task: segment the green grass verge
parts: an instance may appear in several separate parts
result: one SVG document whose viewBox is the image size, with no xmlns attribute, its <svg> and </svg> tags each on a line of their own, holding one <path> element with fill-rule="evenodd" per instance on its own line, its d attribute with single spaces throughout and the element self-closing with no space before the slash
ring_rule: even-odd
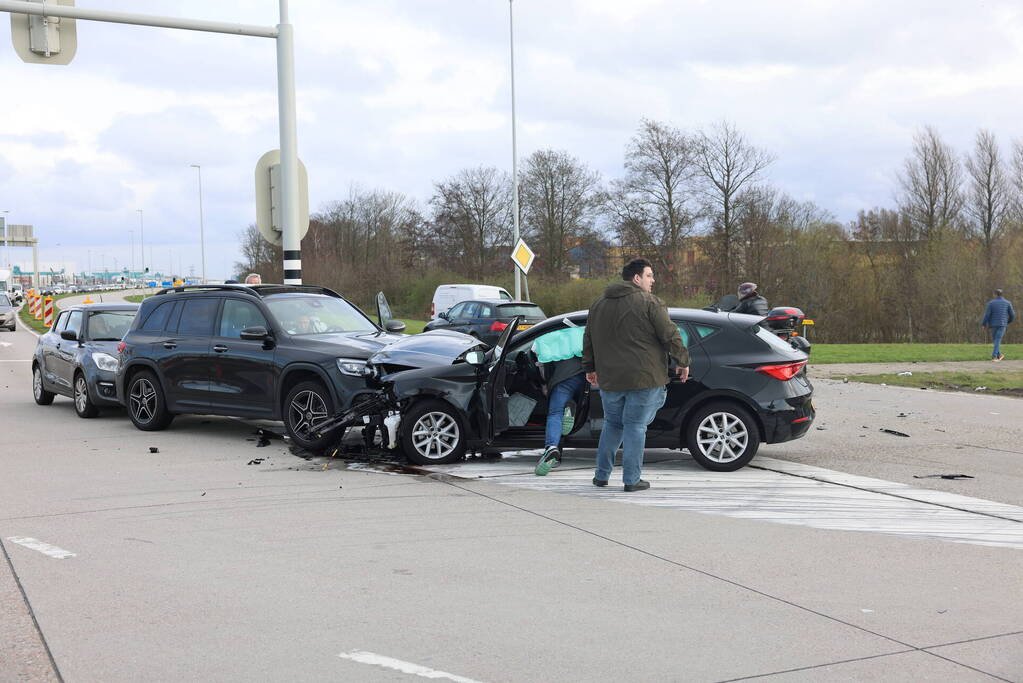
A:
<svg viewBox="0 0 1023 683">
<path fill-rule="evenodd" d="M 417 334 L 422 332 L 424 327 L 427 323 L 427 321 L 423 321 L 410 319 L 397 319 L 406 324 L 405 334 Z"/>
<path fill-rule="evenodd" d="M 992 371 L 966 373 L 968 372 L 954 371 L 915 373 L 909 376 L 900 376 L 896 374 L 885 374 L 850 376 L 849 380 L 888 385 L 963 391 L 979 393 L 976 387 L 986 387 L 982 393 L 995 393 L 1023 397 L 1023 371 Z"/>
<path fill-rule="evenodd" d="M 989 360 L 991 352 L 991 344 L 814 344 L 811 353 L 811 364 L 905 362 L 923 362 Z M 1001 348 L 1007 359 L 1023 359 L 1023 344 L 1003 344 Z"/>
<path fill-rule="evenodd" d="M 125 301 L 133 303 L 141 303 L 148 295 L 130 295 L 123 297 Z"/>
<path fill-rule="evenodd" d="M 49 331 L 49 328 L 43 324 L 42 320 L 37 320 L 30 314 L 28 305 L 26 303 L 19 311 L 19 316 L 22 322 L 30 329 L 40 334 L 44 334 Z"/>
</svg>

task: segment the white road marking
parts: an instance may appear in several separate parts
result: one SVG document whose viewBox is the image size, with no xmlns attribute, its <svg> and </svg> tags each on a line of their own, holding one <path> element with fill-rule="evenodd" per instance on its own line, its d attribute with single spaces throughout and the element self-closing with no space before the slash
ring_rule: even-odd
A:
<svg viewBox="0 0 1023 683">
<path fill-rule="evenodd" d="M 563 465 L 543 478 L 533 475 L 535 455 L 486 460 L 421 468 L 460 477 L 474 478 L 518 488 L 556 492 L 631 504 L 834 530 L 856 531 L 1023 550 L 1023 511 L 1021 507 L 850 474 L 766 457 L 755 458 L 750 466 L 735 472 L 710 473 L 682 454 L 663 459 L 656 453 L 648 453 L 643 475 L 653 487 L 641 493 L 623 493 L 620 484 L 620 468 L 616 469 L 610 486 L 601 489 L 592 485 L 593 468 L 591 459 L 566 457 Z"/>
<path fill-rule="evenodd" d="M 339 654 L 339 657 L 365 664 L 378 666 L 395 670 L 405 673 L 431 679 L 446 679 L 460 683 L 481 683 L 476 680 L 441 671 L 435 670 L 416 664 L 366 651 L 356 650 Z"/>
<path fill-rule="evenodd" d="M 8 537 L 7 540 L 39 552 L 56 559 L 65 559 L 71 557 L 75 557 L 76 553 L 65 550 L 30 537 Z"/>
<path fill-rule="evenodd" d="M 4 348 L 12 346 L 12 343 L 8 342 L 0 342 L 0 347 L 4 347 Z"/>
</svg>

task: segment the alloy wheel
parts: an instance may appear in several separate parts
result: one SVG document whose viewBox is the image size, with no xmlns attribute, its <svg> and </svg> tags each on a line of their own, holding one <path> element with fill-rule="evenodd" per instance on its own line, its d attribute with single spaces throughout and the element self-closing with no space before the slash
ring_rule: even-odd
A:
<svg viewBox="0 0 1023 683">
<path fill-rule="evenodd" d="M 727 412 L 716 412 L 708 415 L 702 420 L 697 430 L 697 443 L 702 455 L 712 461 L 719 463 L 727 463 L 735 461 L 743 455 L 749 443 L 749 434 L 743 421 L 735 415 Z"/>
<path fill-rule="evenodd" d="M 85 413 L 88 405 L 88 394 L 86 380 L 80 374 L 75 383 L 75 389 L 74 398 L 76 407 L 79 413 Z"/>
<path fill-rule="evenodd" d="M 157 400 L 157 393 L 155 388 L 149 380 L 145 378 L 139 378 L 132 385 L 129 397 L 129 408 L 133 416 L 137 422 L 145 424 L 152 420 L 156 412 Z"/>
<path fill-rule="evenodd" d="M 293 430 L 299 437 L 308 438 L 314 435 L 314 429 L 328 417 L 328 411 L 323 397 L 310 389 L 296 394 L 289 407 L 289 415 Z"/>
<path fill-rule="evenodd" d="M 412 430 L 412 443 L 417 452 L 427 459 L 436 460 L 442 459 L 450 455 L 456 448 L 459 441 L 459 427 L 457 421 L 449 414 L 440 411 L 425 413 L 414 423 Z"/>
<path fill-rule="evenodd" d="M 41 397 L 43 388 L 42 383 L 41 372 L 37 367 L 33 374 L 33 390 L 34 396 L 38 401 Z"/>
</svg>

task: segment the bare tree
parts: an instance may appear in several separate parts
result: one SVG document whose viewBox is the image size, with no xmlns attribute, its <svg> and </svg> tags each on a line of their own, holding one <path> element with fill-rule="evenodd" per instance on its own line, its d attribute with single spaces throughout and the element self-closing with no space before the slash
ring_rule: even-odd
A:
<svg viewBox="0 0 1023 683">
<path fill-rule="evenodd" d="M 952 148 L 941 139 L 940 135 L 933 127 L 927 126 L 915 135 L 911 156 L 905 160 L 903 170 L 898 177 L 901 193 L 899 197 L 900 209 L 906 213 L 921 239 L 931 239 L 937 231 L 949 227 L 955 227 L 961 218 L 964 201 L 962 191 L 962 171 L 958 158 Z"/>
<path fill-rule="evenodd" d="M 495 259 L 497 247 L 511 247 L 512 221 L 511 181 L 507 174 L 495 168 L 481 167 L 463 170 L 446 180 L 435 184 L 435 191 L 430 203 L 433 209 L 433 221 L 439 233 L 459 255 L 466 272 L 477 277 L 483 275 Z"/>
<path fill-rule="evenodd" d="M 242 280 L 246 274 L 255 272 L 260 273 L 267 282 L 279 281 L 283 274 L 283 252 L 281 248 L 273 245 L 266 241 L 255 225 L 250 225 L 238 233 L 242 260 L 234 264 L 236 279 Z"/>
<path fill-rule="evenodd" d="M 644 119 L 626 148 L 625 159 L 626 178 L 613 182 L 605 205 L 623 246 L 655 250 L 654 261 L 661 276 L 671 283 L 678 283 L 680 276 L 680 259 L 685 240 L 691 235 L 697 215 L 691 185 L 694 176 L 692 140 L 679 130 L 666 124 Z"/>
<path fill-rule="evenodd" d="M 711 234 L 723 281 L 731 283 L 737 281 L 739 266 L 736 257 L 736 250 L 739 228 L 736 203 L 740 192 L 757 182 L 766 168 L 773 162 L 774 158 L 770 153 L 749 143 L 736 127 L 725 120 L 715 125 L 707 132 L 700 132 L 696 146 L 695 165 L 702 180 L 702 190 L 707 208 L 707 215 L 711 222 Z"/>
<path fill-rule="evenodd" d="M 551 150 L 537 150 L 525 162 L 520 186 L 522 211 L 526 232 L 537 242 L 539 271 L 549 274 L 562 274 L 568 265 L 568 250 L 590 231 L 597 205 L 596 194 L 600 175 L 566 152 Z"/>
<path fill-rule="evenodd" d="M 980 130 L 976 136 L 973 154 L 966 158 L 965 164 L 969 179 L 966 209 L 972 220 L 971 230 L 980 239 L 983 246 L 985 258 L 989 268 L 993 265 L 993 249 L 996 241 L 1003 231 L 1010 210 L 1011 190 L 1009 180 L 1000 153 L 996 138 L 990 131 Z"/>
</svg>

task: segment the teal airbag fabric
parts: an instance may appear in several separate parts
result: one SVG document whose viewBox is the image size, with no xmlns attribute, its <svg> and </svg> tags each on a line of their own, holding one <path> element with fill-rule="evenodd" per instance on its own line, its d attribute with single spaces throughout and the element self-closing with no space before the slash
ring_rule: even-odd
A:
<svg viewBox="0 0 1023 683">
<path fill-rule="evenodd" d="M 547 363 L 564 360 L 574 357 L 582 357 L 584 327 L 575 327 L 557 330 L 539 337 L 534 343 L 533 349 L 540 363 Z"/>
</svg>

